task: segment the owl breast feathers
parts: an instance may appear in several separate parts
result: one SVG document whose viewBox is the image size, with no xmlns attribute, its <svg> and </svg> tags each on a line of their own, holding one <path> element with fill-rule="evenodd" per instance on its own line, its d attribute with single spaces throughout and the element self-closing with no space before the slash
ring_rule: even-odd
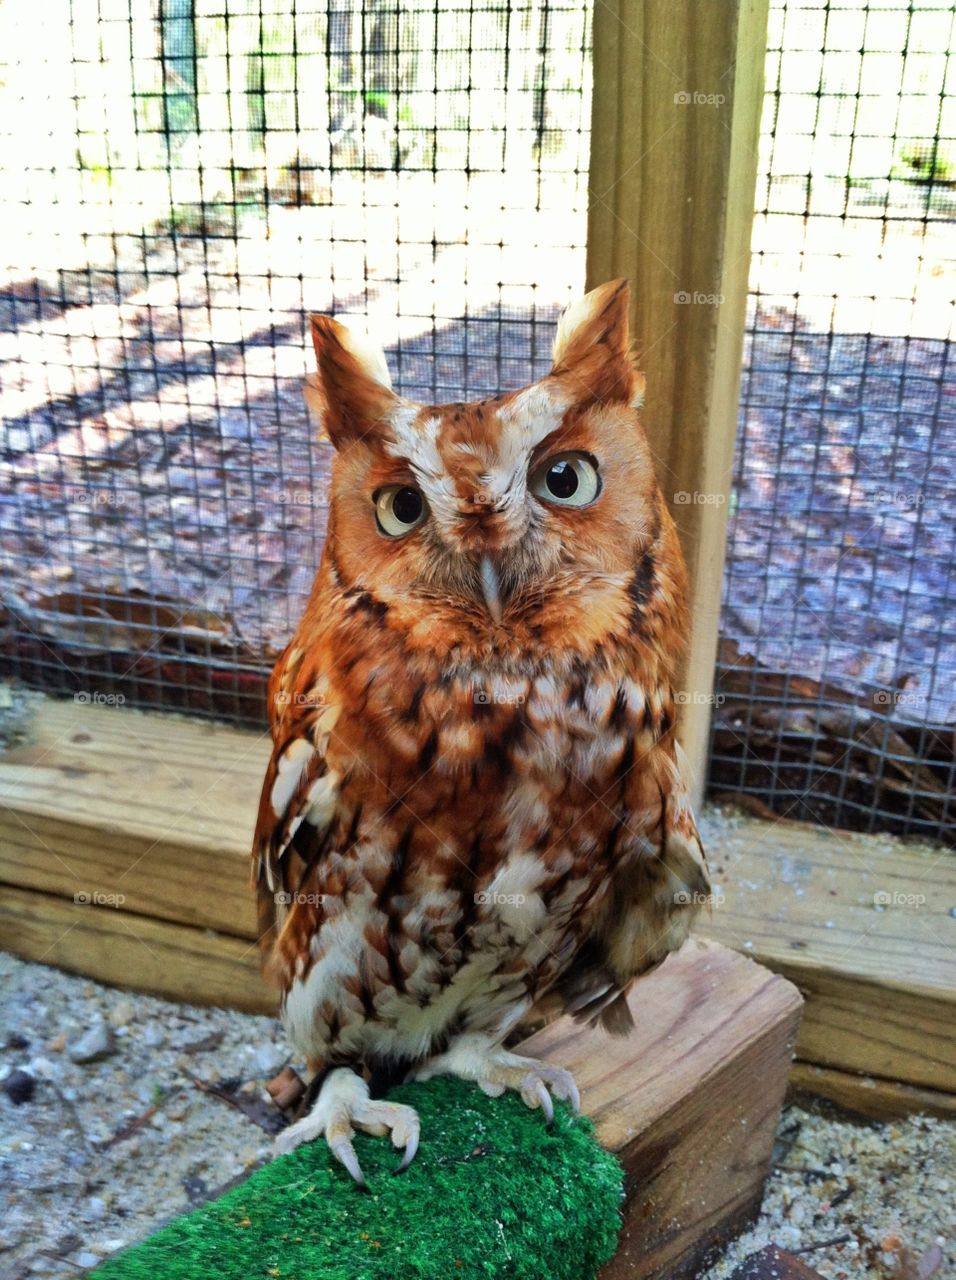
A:
<svg viewBox="0 0 956 1280">
<path fill-rule="evenodd" d="M 659 492 L 638 412 L 644 383 L 629 355 L 626 284 L 615 281 L 590 293 L 562 317 L 549 376 L 527 388 L 477 403 L 419 407 L 393 393 L 383 355 L 327 316 L 311 318 L 318 370 L 306 388 L 307 401 L 335 448 L 327 542 L 306 614 L 272 674 L 269 690 L 273 751 L 262 794 L 253 856 L 267 971 L 279 985 L 288 1035 L 319 1071 L 345 1065 L 395 1073 L 456 1059 L 456 1041 L 491 1053 L 527 1017 L 566 1010 L 618 1033 L 630 1027 L 625 994 L 633 980 L 680 946 L 709 887 L 675 736 L 675 673 L 687 627 L 684 569 L 674 526 Z"/>
</svg>

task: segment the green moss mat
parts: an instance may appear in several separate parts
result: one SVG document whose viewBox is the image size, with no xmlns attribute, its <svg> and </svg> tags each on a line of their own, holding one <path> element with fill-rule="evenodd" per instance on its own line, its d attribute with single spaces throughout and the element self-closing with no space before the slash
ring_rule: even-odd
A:
<svg viewBox="0 0 956 1280">
<path fill-rule="evenodd" d="M 98 1280 L 319 1280 L 445 1280 L 452 1277 L 506 1277 L 513 1280 L 589 1280 L 614 1251 L 620 1223 L 622 1172 L 617 1160 L 596 1144 L 590 1124 L 558 1103 L 552 1128 L 513 1095 L 489 1099 L 474 1085 L 448 1078 L 396 1088 L 389 1097 L 415 1105 L 422 1120 L 422 1141 L 416 1160 L 402 1177 L 391 1176 L 399 1157 L 388 1140 L 358 1135 L 354 1143 L 371 1191 L 363 1195 L 330 1155 L 324 1141 L 312 1142 L 271 1163 L 219 1199 L 173 1222 L 146 1241 L 103 1263 L 94 1273 Z"/>
</svg>

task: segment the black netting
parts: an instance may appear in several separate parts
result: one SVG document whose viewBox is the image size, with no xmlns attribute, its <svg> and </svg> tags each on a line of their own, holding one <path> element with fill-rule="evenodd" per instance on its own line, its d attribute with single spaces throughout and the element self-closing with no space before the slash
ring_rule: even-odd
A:
<svg viewBox="0 0 956 1280">
<path fill-rule="evenodd" d="M 583 286 L 590 89 L 590 6 L 582 0 L 390 4 L 382 0 L 73 0 L 61 27 L 37 0 L 7 0 L 0 9 L 0 352 L 5 429 L 0 514 L 0 657 L 4 670 L 49 690 L 260 722 L 266 672 L 302 610 L 322 543 L 327 454 L 305 419 L 300 382 L 311 361 L 305 326 L 309 310 L 368 316 L 384 341 L 399 390 L 424 402 L 472 398 L 525 384 L 546 369 L 555 316 Z"/>
<path fill-rule="evenodd" d="M 748 328 L 725 589 L 710 781 L 712 792 L 748 793 L 780 814 L 837 825 L 952 838 L 956 672 L 953 475 L 956 470 L 956 365 L 952 345 L 956 270 L 956 90 L 952 5 L 888 0 L 870 4 L 772 0 Z"/>
</svg>

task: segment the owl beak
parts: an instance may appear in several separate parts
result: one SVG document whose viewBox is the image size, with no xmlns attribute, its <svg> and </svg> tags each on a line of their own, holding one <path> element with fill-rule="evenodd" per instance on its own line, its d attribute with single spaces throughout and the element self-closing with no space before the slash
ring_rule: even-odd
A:
<svg viewBox="0 0 956 1280">
<path fill-rule="evenodd" d="M 489 613 L 496 624 L 502 621 L 502 608 L 500 582 L 498 572 L 491 558 L 487 554 L 481 557 L 479 569 L 483 596 Z"/>
</svg>

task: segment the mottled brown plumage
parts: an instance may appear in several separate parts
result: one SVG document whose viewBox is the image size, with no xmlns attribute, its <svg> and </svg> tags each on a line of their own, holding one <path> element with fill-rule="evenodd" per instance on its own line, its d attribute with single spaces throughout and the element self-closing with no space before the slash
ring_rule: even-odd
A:
<svg viewBox="0 0 956 1280">
<path fill-rule="evenodd" d="M 631 1026 L 624 997 L 631 982 L 681 944 L 708 889 L 704 859 L 687 799 L 683 759 L 675 737 L 675 675 L 687 628 L 685 574 L 674 526 L 659 492 L 638 411 L 643 385 L 629 354 L 626 286 L 615 281 L 592 292 L 561 319 L 551 375 L 527 389 L 476 404 L 418 407 L 393 394 L 382 356 L 328 317 L 312 317 L 318 368 L 306 396 L 336 448 L 327 544 L 306 614 L 272 676 L 269 691 L 274 750 L 263 789 L 254 853 L 267 970 L 280 987 L 287 1032 L 319 1071 L 330 1071 L 313 1114 L 289 1132 L 285 1145 L 324 1133 L 343 1163 L 360 1178 L 349 1138 L 354 1126 L 385 1133 L 414 1154 L 418 1123 L 408 1108 L 372 1100 L 356 1072 L 464 1075 L 494 1093 L 510 1086 L 549 1113 L 551 1096 L 577 1097 L 570 1077 L 502 1050 L 509 1033 L 528 1016 L 567 1010 L 621 1033 Z"/>
</svg>

